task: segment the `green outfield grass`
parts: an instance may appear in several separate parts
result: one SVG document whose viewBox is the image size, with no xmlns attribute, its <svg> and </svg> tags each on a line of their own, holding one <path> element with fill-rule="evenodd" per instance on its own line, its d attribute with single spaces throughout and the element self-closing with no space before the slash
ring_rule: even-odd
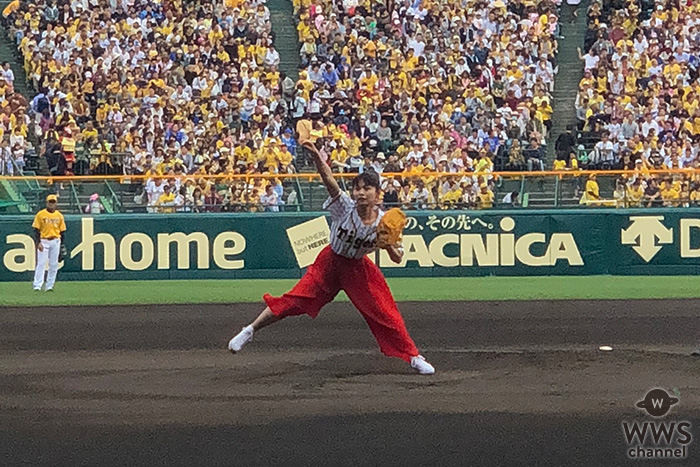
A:
<svg viewBox="0 0 700 467">
<path fill-rule="evenodd" d="M 542 299 L 605 299 L 700 298 L 700 277 L 690 276 L 597 276 L 571 277 L 554 276 L 550 277 L 489 277 L 467 278 L 400 278 L 388 279 L 397 301 L 527 300 Z M 0 283 L 0 306 L 77 305 L 179 304 L 210 303 L 261 302 L 262 293 L 280 294 L 293 287 L 295 280 L 173 280 L 166 281 L 59 282 L 52 293 L 32 291 L 31 283 Z"/>
</svg>

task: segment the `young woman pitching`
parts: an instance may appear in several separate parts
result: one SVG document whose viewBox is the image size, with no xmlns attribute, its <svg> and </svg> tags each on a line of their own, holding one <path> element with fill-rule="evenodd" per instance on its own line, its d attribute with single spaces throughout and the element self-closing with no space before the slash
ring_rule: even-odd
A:
<svg viewBox="0 0 700 467">
<path fill-rule="evenodd" d="M 400 262 L 404 252 L 399 244 L 388 244 L 381 238 L 377 239 L 377 226 L 384 213 L 377 207 L 380 191 L 379 176 L 374 172 L 365 172 L 357 176 L 352 183 L 353 199 L 341 191 L 329 168 L 312 142 L 307 142 L 303 145 L 313 156 L 317 168 L 330 196 L 323 206 L 331 212 L 331 244 L 322 251 L 303 277 L 291 291 L 279 297 L 263 296 L 268 307 L 251 323 L 229 341 L 228 348 L 232 353 L 238 353 L 251 341 L 255 332 L 285 317 L 306 314 L 316 317 L 323 306 L 332 301 L 339 292 L 343 290 L 363 316 L 385 355 L 403 359 L 421 374 L 433 374 L 436 370 L 420 354 L 409 334 L 381 270 L 365 256 L 381 248 L 386 250 L 393 262 Z"/>
</svg>

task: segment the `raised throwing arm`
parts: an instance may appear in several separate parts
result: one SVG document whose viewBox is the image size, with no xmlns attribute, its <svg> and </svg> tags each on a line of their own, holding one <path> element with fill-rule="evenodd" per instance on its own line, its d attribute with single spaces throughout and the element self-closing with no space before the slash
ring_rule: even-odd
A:
<svg viewBox="0 0 700 467">
<path fill-rule="evenodd" d="M 317 169 L 328 192 L 331 198 L 335 198 L 340 195 L 341 191 L 337 182 L 334 178 L 330 167 L 321 158 L 321 154 L 312 141 L 306 141 L 301 145 L 309 151 L 313 158 Z"/>
</svg>

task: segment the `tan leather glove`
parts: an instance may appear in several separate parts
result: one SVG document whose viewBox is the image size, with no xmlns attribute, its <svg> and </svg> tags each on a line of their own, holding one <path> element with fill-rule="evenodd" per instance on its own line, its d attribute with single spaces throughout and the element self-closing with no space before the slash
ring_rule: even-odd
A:
<svg viewBox="0 0 700 467">
<path fill-rule="evenodd" d="M 403 231 L 406 225 L 406 215 L 398 208 L 392 208 L 384 214 L 377 227 L 377 242 L 379 248 L 386 248 L 386 247 L 398 244 L 401 240 Z"/>
</svg>

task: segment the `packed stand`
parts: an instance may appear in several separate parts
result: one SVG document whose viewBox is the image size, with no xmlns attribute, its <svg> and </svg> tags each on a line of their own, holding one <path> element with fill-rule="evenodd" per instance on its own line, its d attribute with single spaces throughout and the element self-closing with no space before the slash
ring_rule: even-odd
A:
<svg viewBox="0 0 700 467">
<path fill-rule="evenodd" d="M 493 206 L 492 176 L 457 176 L 438 179 L 419 177 L 423 172 L 477 172 L 537 170 L 544 169 L 545 139 L 552 120 L 551 92 L 557 67 L 558 3 L 547 0 L 474 1 L 408 1 L 382 0 L 369 2 L 318 0 L 294 0 L 301 50 L 302 71 L 291 108 L 295 118 L 309 117 L 332 167 L 338 171 L 360 172 L 371 168 L 379 172 L 404 172 L 400 179 L 384 181 L 390 201 L 408 208 L 436 205 L 487 208 Z"/>
<path fill-rule="evenodd" d="M 612 197 L 602 198 L 596 179 L 588 180 L 581 200 L 582 204 L 615 205 L 621 207 L 695 205 L 700 198 L 700 184 L 696 177 L 678 173 L 667 175 L 650 174 L 650 170 L 698 168 L 700 147 L 700 105 L 698 75 L 700 60 L 700 4 L 685 0 L 621 0 L 603 1 L 597 0 L 589 8 L 584 46 L 580 53 L 584 72 L 576 102 L 581 146 L 565 143 L 558 153 L 559 159 L 577 158 L 582 167 L 605 170 L 612 169 L 633 170 L 635 175 L 621 178 L 611 187 Z"/>
<path fill-rule="evenodd" d="M 24 96 L 14 91 L 14 84 L 15 76 L 8 62 L 3 62 L 0 66 L 0 175 L 12 176 L 22 174 L 25 168 L 27 152 L 35 150 L 28 139 L 31 121 L 27 113 L 28 103 Z"/>
<path fill-rule="evenodd" d="M 295 82 L 278 71 L 279 59 L 269 18 L 270 13 L 263 0 L 230 0 L 219 2 L 170 0 L 165 2 L 108 2 L 104 0 L 38 0 L 22 3 L 6 15 L 6 23 L 24 59 L 25 71 L 39 94 L 32 100 L 27 123 L 38 137 L 52 174 L 143 174 L 169 177 L 158 184 L 169 187 L 163 205 L 172 197 L 192 201 L 188 209 L 197 211 L 197 197 L 213 199 L 211 210 L 246 209 L 269 191 L 261 180 L 246 182 L 222 179 L 200 183 L 198 175 L 269 174 L 295 172 L 296 142 L 289 121 L 290 92 Z M 155 195 L 146 191 L 141 199 L 148 200 L 149 210 L 156 210 Z M 177 181 L 181 175 L 192 175 L 192 181 Z M 185 204 L 168 206 L 170 210 L 185 209 Z"/>
</svg>

